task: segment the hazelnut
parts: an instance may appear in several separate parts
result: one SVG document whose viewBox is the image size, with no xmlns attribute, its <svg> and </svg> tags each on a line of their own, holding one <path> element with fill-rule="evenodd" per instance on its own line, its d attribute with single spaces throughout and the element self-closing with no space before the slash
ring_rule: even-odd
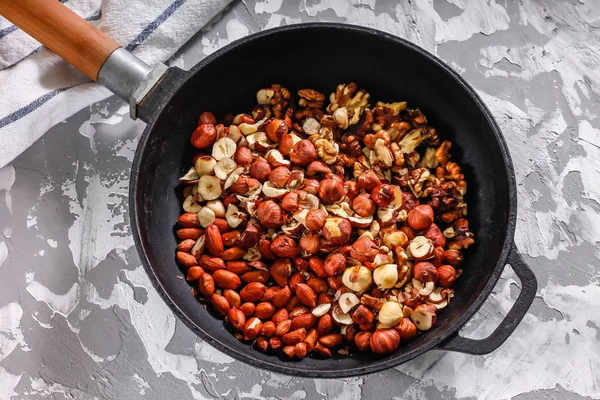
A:
<svg viewBox="0 0 600 400">
<path fill-rule="evenodd" d="M 361 325 L 370 324 L 373 322 L 374 318 L 373 313 L 365 306 L 361 304 L 356 309 L 352 314 L 352 318 L 355 323 Z"/>
<path fill-rule="evenodd" d="M 403 316 L 403 309 L 402 305 L 394 301 L 386 301 L 383 305 L 378 315 L 378 321 L 384 326 L 388 328 L 393 327 L 399 323 Z"/>
<path fill-rule="evenodd" d="M 346 243 L 350 238 L 352 231 L 352 227 L 349 221 L 345 218 L 336 217 L 326 218 L 326 220 L 322 231 L 324 239 L 334 244 L 339 245 Z"/>
<path fill-rule="evenodd" d="M 359 189 L 355 181 L 345 181 L 343 184 L 346 195 L 350 200 L 354 200 L 356 196 L 358 196 L 359 192 Z"/>
<path fill-rule="evenodd" d="M 318 180 L 314 179 L 306 179 L 301 187 L 305 192 L 309 194 L 316 195 L 318 192 L 320 186 L 320 182 Z"/>
<path fill-rule="evenodd" d="M 393 329 L 381 329 L 373 333 L 370 339 L 370 346 L 373 351 L 377 354 L 388 354 L 396 350 L 400 343 L 400 337 L 397 331 Z"/>
<path fill-rule="evenodd" d="M 310 231 L 305 235 L 300 238 L 299 242 L 299 246 L 301 250 L 301 257 L 309 257 L 317 253 L 320 247 L 319 235 L 315 232 Z"/>
<path fill-rule="evenodd" d="M 235 194 L 245 194 L 253 190 L 257 189 L 261 186 L 260 182 L 256 179 L 245 176 L 239 176 L 237 180 L 230 185 L 229 191 Z"/>
<path fill-rule="evenodd" d="M 269 163 L 263 158 L 259 158 L 251 164 L 249 170 L 249 174 L 254 178 L 262 182 L 264 182 L 268 178 L 271 171 L 271 167 Z"/>
<path fill-rule="evenodd" d="M 325 223 L 327 215 L 326 211 L 319 209 L 314 210 L 310 210 L 306 215 L 304 224 L 306 228 L 312 231 L 318 231 L 322 229 Z"/>
<path fill-rule="evenodd" d="M 318 276 L 322 278 L 326 278 L 327 274 L 324 268 L 324 262 L 321 258 L 315 257 L 311 257 L 309 260 L 309 266 L 312 271 Z"/>
<path fill-rule="evenodd" d="M 367 237 L 361 237 L 353 243 L 350 249 L 349 253 L 350 257 L 358 261 L 363 262 L 373 262 L 376 256 L 379 252 L 379 246 L 376 245 L 376 243 Z"/>
<path fill-rule="evenodd" d="M 345 194 L 343 186 L 344 185 L 335 179 L 324 179 L 320 184 L 318 192 L 318 196 L 324 204 L 332 204 L 337 202 L 343 198 Z"/>
<path fill-rule="evenodd" d="M 376 210 L 376 205 L 368 194 L 361 194 L 354 198 L 352 202 L 352 208 L 358 215 L 362 217 L 366 217 L 370 216 L 374 214 Z"/>
<path fill-rule="evenodd" d="M 293 146 L 290 152 L 290 159 L 291 163 L 296 165 L 303 166 L 309 164 L 316 159 L 316 151 L 315 147 L 311 141 L 304 139 L 297 143 Z"/>
<path fill-rule="evenodd" d="M 303 184 L 304 180 L 304 172 L 301 170 L 292 170 L 290 174 L 290 176 L 285 186 L 286 188 L 290 189 L 294 189 L 294 190 L 298 188 Z"/>
<path fill-rule="evenodd" d="M 463 258 L 462 253 L 458 250 L 446 250 L 444 253 L 444 262 L 450 265 L 455 266 L 459 265 L 462 262 Z"/>
<path fill-rule="evenodd" d="M 344 271 L 346 267 L 346 259 L 341 253 L 335 253 L 330 255 L 325 259 L 323 267 L 327 276 L 332 277 L 338 275 Z"/>
<path fill-rule="evenodd" d="M 209 112 L 203 112 L 200 116 L 199 121 L 199 125 L 202 124 L 216 124 L 217 121 L 216 118 L 213 113 Z"/>
<path fill-rule="evenodd" d="M 284 134 L 279 141 L 279 143 L 278 148 L 281 154 L 285 156 L 289 156 L 292 148 L 296 142 L 300 140 L 296 135 L 290 134 Z M 295 138 L 299 139 L 296 141 Z"/>
<path fill-rule="evenodd" d="M 287 235 L 279 235 L 272 240 L 271 247 L 271 251 L 278 257 L 289 258 L 296 257 L 300 250 L 297 246 L 296 241 Z"/>
<path fill-rule="evenodd" d="M 244 231 L 241 235 L 238 244 L 239 247 L 247 249 L 251 248 L 257 245 L 260 238 L 260 233 L 259 229 L 260 229 L 258 225 L 252 222 L 248 222 Z"/>
<path fill-rule="evenodd" d="M 362 265 L 359 265 L 345 269 L 342 278 L 342 282 L 344 286 L 351 290 L 355 292 L 361 292 L 366 289 L 371 285 L 372 281 L 372 274 L 370 270 L 366 267 Z"/>
<path fill-rule="evenodd" d="M 253 159 L 252 153 L 250 149 L 248 147 L 242 146 L 238 146 L 238 147 L 234 156 L 234 160 L 237 165 L 245 166 L 251 163 Z"/>
<path fill-rule="evenodd" d="M 400 336 L 402 341 L 407 341 L 413 338 L 417 333 L 417 329 L 416 325 L 412 322 L 410 318 L 403 317 L 395 328 L 397 332 L 398 332 Z"/>
<path fill-rule="evenodd" d="M 284 188 L 289 179 L 291 175 L 290 170 L 284 166 L 280 166 L 271 171 L 269 175 L 269 181 L 276 187 L 280 188 Z"/>
<path fill-rule="evenodd" d="M 404 248 L 408 243 L 408 237 L 403 231 L 391 229 L 384 234 L 383 239 L 384 244 L 389 248 L 394 248 L 399 246 Z"/>
<path fill-rule="evenodd" d="M 437 270 L 438 275 L 439 279 L 439 285 L 443 287 L 448 288 L 453 286 L 456 280 L 456 271 L 454 267 L 450 265 L 441 265 Z"/>
<path fill-rule="evenodd" d="M 267 138 L 273 142 L 278 142 L 282 137 L 282 136 L 288 133 L 288 127 L 284 120 L 275 118 L 268 123 L 264 129 L 265 135 L 266 133 Z"/>
<path fill-rule="evenodd" d="M 432 304 L 422 304 L 417 306 L 413 311 L 410 317 L 411 319 L 419 330 L 424 331 L 428 330 L 435 324 L 436 320 L 436 314 L 437 308 Z"/>
<path fill-rule="evenodd" d="M 408 249 L 415 260 L 419 261 L 427 259 L 431 257 L 433 253 L 434 247 L 430 240 L 422 236 L 417 236 L 408 244 Z"/>
<path fill-rule="evenodd" d="M 357 348 L 361 351 L 368 351 L 370 348 L 370 341 L 373 334 L 374 333 L 368 332 L 360 332 L 355 335 L 354 342 Z"/>
<path fill-rule="evenodd" d="M 373 279 L 376 285 L 382 290 L 390 289 L 396 285 L 398 278 L 398 269 L 396 264 L 387 264 L 377 267 L 373 272 Z"/>
<path fill-rule="evenodd" d="M 299 197 L 297 193 L 295 192 L 288 192 L 290 193 L 286 194 L 282 200 L 281 207 L 285 210 L 289 212 L 294 212 L 298 210 L 299 206 Z"/>
<path fill-rule="evenodd" d="M 209 123 L 205 123 L 199 125 L 194 131 L 191 137 L 191 144 L 196 148 L 200 149 L 204 149 L 208 148 L 214 144 L 217 137 L 217 132 L 214 125 Z"/>
<path fill-rule="evenodd" d="M 444 247 L 446 244 L 446 238 L 442 232 L 437 225 L 432 223 L 427 230 L 423 235 L 424 236 L 432 241 L 434 246 L 437 247 Z"/>
<path fill-rule="evenodd" d="M 389 206 L 395 198 L 394 191 L 394 186 L 387 184 L 381 184 L 372 189 L 371 196 L 373 200 L 378 206 L 385 207 Z"/>
<path fill-rule="evenodd" d="M 275 282 L 278 286 L 284 287 L 288 284 L 288 280 L 291 274 L 291 261 L 287 258 L 282 258 L 276 260 L 271 266 L 269 270 L 271 277 Z"/>
<path fill-rule="evenodd" d="M 432 264 L 428 262 L 418 262 L 413 267 L 413 275 L 415 279 L 419 281 L 424 283 L 429 282 L 438 282 L 438 269 Z"/>
<path fill-rule="evenodd" d="M 408 240 L 408 241 L 412 241 L 416 236 L 416 234 L 414 230 L 410 227 L 406 225 L 403 225 L 398 229 L 402 232 L 407 236 Z"/>
<path fill-rule="evenodd" d="M 260 203 L 257 209 L 256 213 L 257 217 L 262 225 L 268 228 L 275 228 L 281 226 L 283 223 L 283 213 L 281 208 L 278 204 L 271 200 L 267 200 Z"/>
<path fill-rule="evenodd" d="M 318 174 L 329 174 L 332 172 L 330 167 L 322 161 L 318 160 L 311 162 L 306 169 L 306 176 L 310 177 L 314 176 Z"/>
<path fill-rule="evenodd" d="M 372 191 L 373 189 L 381 184 L 381 182 L 373 170 L 367 170 L 357 177 L 357 186 L 361 189 L 368 191 Z"/>
<path fill-rule="evenodd" d="M 427 205 L 418 205 L 408 213 L 407 221 L 410 227 L 416 230 L 422 230 L 426 229 L 430 227 L 434 220 L 434 212 L 431 206 Z"/>
</svg>

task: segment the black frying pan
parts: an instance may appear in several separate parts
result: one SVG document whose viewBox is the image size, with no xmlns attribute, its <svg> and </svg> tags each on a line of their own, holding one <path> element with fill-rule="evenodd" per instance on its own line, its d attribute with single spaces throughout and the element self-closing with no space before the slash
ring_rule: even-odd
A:
<svg viewBox="0 0 600 400">
<path fill-rule="evenodd" d="M 370 29 L 340 24 L 315 23 L 281 27 L 249 36 L 233 43 L 209 56 L 188 72 L 171 67 L 143 92 L 138 86 L 135 111 L 147 124 L 138 146 L 133 164 L 130 189 L 130 210 L 134 239 L 142 262 L 154 285 L 167 304 L 182 321 L 203 339 L 230 356 L 258 367 L 298 376 L 333 378 L 360 375 L 399 365 L 431 349 L 441 349 L 474 354 L 490 353 L 500 346 L 515 329 L 535 297 L 537 285 L 535 277 L 518 252 L 513 241 L 517 207 L 514 171 L 505 141 L 491 114 L 472 88 L 444 63 L 413 44 L 388 34 Z M 189 169 L 193 152 L 188 140 L 202 111 L 211 111 L 221 118 L 227 113 L 246 112 L 254 105 L 256 89 L 278 82 L 294 92 L 307 86 L 328 94 L 335 89 L 336 84 L 353 80 L 372 94 L 372 98 L 387 101 L 406 100 L 410 106 L 420 108 L 442 136 L 453 142 L 453 158 L 461 163 L 469 188 L 467 195 L 470 226 L 478 242 L 465 253 L 464 271 L 455 288 L 455 296 L 447 308 L 440 312 L 433 328 L 386 357 L 357 353 L 344 357 L 338 355 L 326 360 L 307 358 L 301 361 L 285 360 L 253 350 L 250 346 L 237 340 L 222 321 L 212 316 L 191 294 L 190 286 L 177 276 L 182 274 L 174 259 L 175 239 L 173 228 L 183 200 L 177 179 Z M 521 281 L 521 293 L 505 319 L 488 338 L 479 341 L 458 336 L 458 331 L 476 312 L 490 294 L 507 263 L 511 265 Z"/>
</svg>

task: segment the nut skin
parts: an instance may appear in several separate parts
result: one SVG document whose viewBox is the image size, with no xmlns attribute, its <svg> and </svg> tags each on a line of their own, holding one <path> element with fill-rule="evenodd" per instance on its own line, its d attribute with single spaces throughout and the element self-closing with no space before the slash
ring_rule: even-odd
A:
<svg viewBox="0 0 600 400">
<path fill-rule="evenodd" d="M 392 329 L 381 329 L 373 333 L 370 340 L 370 346 L 373 351 L 377 354 L 383 355 L 384 354 L 388 354 L 396 350 L 400 343 L 400 336 L 396 330 Z"/>
<path fill-rule="evenodd" d="M 176 231 L 176 234 L 178 238 L 182 240 L 191 239 L 196 240 L 201 236 L 204 231 L 202 229 L 198 228 L 184 228 Z"/>
<path fill-rule="evenodd" d="M 318 277 L 323 278 L 327 277 L 327 274 L 324 268 L 324 262 L 321 258 L 317 257 L 311 257 L 309 260 L 309 267 Z"/>
<path fill-rule="evenodd" d="M 290 155 L 290 152 L 294 144 L 294 140 L 292 135 L 288 134 L 284 134 L 281 138 L 278 143 L 278 149 L 282 155 L 286 156 L 286 157 Z"/>
<path fill-rule="evenodd" d="M 177 224 L 184 228 L 199 228 L 201 225 L 196 213 L 190 213 L 192 212 L 188 213 L 181 214 L 177 221 Z"/>
<path fill-rule="evenodd" d="M 314 176 L 318 174 L 322 174 L 324 175 L 329 174 L 332 172 L 330 167 L 322 161 L 318 160 L 310 163 L 306 169 L 306 176 L 310 177 Z"/>
<path fill-rule="evenodd" d="M 302 303 L 312 308 L 316 307 L 317 303 L 317 296 L 313 289 L 309 285 L 302 283 L 297 284 L 295 292 L 297 297 L 299 298 Z"/>
<path fill-rule="evenodd" d="M 193 266 L 188 269 L 186 276 L 186 280 L 190 282 L 196 281 L 200 279 L 204 271 L 201 267 L 197 266 Z"/>
<path fill-rule="evenodd" d="M 282 340 L 284 344 L 289 345 L 296 345 L 296 344 L 301 342 L 305 339 L 306 335 L 306 329 L 302 328 L 293 331 L 291 331 L 282 336 Z"/>
<path fill-rule="evenodd" d="M 289 313 L 290 318 L 293 319 L 297 317 L 298 316 L 305 314 L 310 313 L 310 309 L 307 306 L 303 305 L 300 305 L 293 307 Z M 290 307 L 291 301 L 289 305 L 288 303 L 288 307 Z M 299 297 L 295 297 L 296 300 Z"/>
<path fill-rule="evenodd" d="M 204 123 L 197 126 L 193 133 L 191 137 L 191 143 L 195 148 L 200 149 L 204 149 L 208 148 L 213 145 L 216 139 L 217 135 L 217 131 L 214 125 L 209 123 Z"/>
<path fill-rule="evenodd" d="M 450 265 L 442 265 L 437 269 L 439 280 L 439 285 L 446 288 L 449 288 L 453 286 L 456 280 L 456 271 L 454 267 Z"/>
<path fill-rule="evenodd" d="M 299 242 L 299 246 L 301 251 L 301 255 L 305 257 L 309 257 L 315 254 L 319 251 L 320 246 L 320 242 L 319 235 L 315 232 L 309 232 L 300 238 Z"/>
<path fill-rule="evenodd" d="M 295 330 L 301 328 L 309 329 L 314 327 L 318 323 L 318 318 L 311 313 L 307 313 L 301 315 L 294 318 L 291 325 L 290 330 Z"/>
<path fill-rule="evenodd" d="M 228 247 L 227 248 L 235 246 L 240 242 L 241 237 L 241 233 L 237 230 L 232 230 L 234 231 L 227 232 L 222 234 L 221 237 L 224 247 Z"/>
<path fill-rule="evenodd" d="M 311 352 L 313 354 L 314 354 L 319 357 L 326 358 L 330 358 L 331 356 L 331 350 L 325 346 L 320 343 L 317 343 Z"/>
<path fill-rule="evenodd" d="M 263 295 L 260 300 L 264 302 L 272 302 L 274 296 L 282 289 L 276 286 L 269 286 Z"/>
<path fill-rule="evenodd" d="M 295 290 L 298 283 L 304 283 L 305 279 L 302 273 L 298 272 L 291 274 L 289 281 L 289 286 L 291 290 L 291 291 L 295 293 Z"/>
<path fill-rule="evenodd" d="M 277 350 L 281 348 L 283 344 L 280 338 L 276 336 L 274 336 L 269 339 L 269 345 L 273 350 Z"/>
<path fill-rule="evenodd" d="M 276 284 L 284 288 L 288 283 L 289 276 L 291 275 L 291 263 L 289 259 L 285 258 L 283 259 L 278 259 L 271 265 L 270 269 L 270 273 L 272 278 Z"/>
<path fill-rule="evenodd" d="M 188 253 L 180 251 L 179 250 L 176 254 L 176 258 L 179 263 L 189 268 L 194 266 L 197 265 L 197 261 L 195 257 Z"/>
<path fill-rule="evenodd" d="M 374 316 L 372 312 L 365 306 L 361 304 L 356 309 L 352 314 L 352 319 L 356 324 L 363 325 L 370 324 L 374 321 Z"/>
<path fill-rule="evenodd" d="M 287 357 L 291 359 L 294 358 L 295 354 L 295 346 L 291 345 L 287 346 L 285 346 L 282 350 L 282 351 Z"/>
<path fill-rule="evenodd" d="M 374 242 L 370 239 L 366 237 L 362 237 L 355 241 L 352 245 L 349 252 L 349 256 L 354 259 L 361 262 L 373 262 L 376 256 L 379 252 L 379 246 Z"/>
<path fill-rule="evenodd" d="M 325 223 L 327 215 L 326 211 L 319 209 L 314 210 L 309 210 L 306 216 L 305 223 L 306 228 L 312 231 L 320 231 L 323 227 Z"/>
<path fill-rule="evenodd" d="M 307 277 L 306 282 L 306 284 L 310 286 L 317 294 L 327 291 L 328 287 L 327 283 L 322 279 L 318 277 L 311 274 L 311 276 Z M 318 301 L 317 299 L 317 304 L 319 304 Z"/>
<path fill-rule="evenodd" d="M 202 124 L 216 124 L 217 121 L 216 118 L 213 113 L 209 112 L 204 112 L 200 115 L 199 120 L 199 125 Z"/>
<path fill-rule="evenodd" d="M 317 327 L 317 331 L 320 337 L 321 336 L 325 335 L 331 332 L 333 328 L 333 319 L 331 315 L 330 314 L 326 314 L 319 318 Z"/>
<path fill-rule="evenodd" d="M 284 308 L 279 308 L 281 309 L 277 310 L 275 314 L 273 315 L 272 320 L 275 324 L 277 326 L 284 321 L 289 320 L 289 315 L 288 311 Z"/>
<path fill-rule="evenodd" d="M 276 203 L 272 200 L 268 200 L 260 203 L 256 210 L 256 214 L 262 226 L 269 228 L 277 228 L 283 224 L 283 213 L 281 207 Z"/>
<path fill-rule="evenodd" d="M 300 166 L 304 166 L 309 164 L 317 158 L 315 146 L 308 139 L 303 139 L 294 145 L 290 151 L 289 157 L 292 164 Z"/>
<path fill-rule="evenodd" d="M 307 345 L 306 343 L 302 342 L 295 344 L 294 350 L 294 354 L 297 358 L 301 359 L 305 358 L 308 352 Z"/>
<path fill-rule="evenodd" d="M 434 212 L 432 207 L 428 205 L 418 205 L 408 213 L 407 224 L 412 228 L 417 231 L 427 229 L 430 227 L 434 220 Z"/>
<path fill-rule="evenodd" d="M 344 188 L 342 183 L 335 179 L 324 179 L 320 184 L 318 192 L 318 196 L 324 204 L 333 204 L 339 201 L 344 197 L 345 193 Z"/>
<path fill-rule="evenodd" d="M 319 189 L 320 183 L 318 180 L 314 179 L 305 179 L 301 188 L 304 191 L 309 194 L 316 195 L 317 195 Z"/>
<path fill-rule="evenodd" d="M 264 131 L 268 139 L 272 141 L 272 142 L 276 142 L 281 139 L 283 135 L 287 134 L 289 129 L 287 125 L 284 120 L 275 118 L 265 125 Z"/>
<path fill-rule="evenodd" d="M 436 224 L 432 223 L 424 234 L 422 235 L 431 240 L 432 240 L 434 246 L 437 247 L 444 247 L 446 244 L 446 238 L 443 234 L 442 232 Z"/>
<path fill-rule="evenodd" d="M 206 271 L 213 272 L 219 269 L 225 269 L 225 262 L 221 258 L 208 255 L 201 255 L 198 261 L 199 265 Z"/>
<path fill-rule="evenodd" d="M 224 250 L 222 254 L 221 253 L 221 258 L 225 261 L 233 261 L 241 259 L 246 253 L 246 249 L 244 249 L 240 247 L 231 247 L 231 248 Z"/>
<path fill-rule="evenodd" d="M 248 283 L 255 282 L 266 283 L 269 279 L 271 274 L 267 271 L 259 270 L 252 270 L 245 273 L 241 277 L 243 281 Z"/>
<path fill-rule="evenodd" d="M 219 294 L 215 293 L 211 296 L 211 303 L 213 307 L 213 308 L 218 314 L 222 316 L 226 316 L 228 313 L 230 309 L 230 305 L 227 299 L 223 296 Z"/>
<path fill-rule="evenodd" d="M 352 325 L 348 325 L 346 328 L 346 332 L 343 336 L 345 341 L 351 343 L 353 342 L 355 337 L 358 332 L 358 330 L 354 324 Z"/>
<path fill-rule="evenodd" d="M 260 227 L 256 224 L 252 222 L 248 222 L 244 231 L 241 235 L 240 240 L 238 246 L 244 249 L 248 249 L 257 245 L 260 238 Z"/>
<path fill-rule="evenodd" d="M 213 225 L 215 225 L 218 229 L 221 234 L 228 232 L 231 229 L 228 224 L 226 220 L 221 218 L 215 218 L 214 222 L 213 220 Z"/>
<path fill-rule="evenodd" d="M 326 334 L 328 335 L 321 336 L 318 341 L 321 344 L 329 348 L 334 348 L 338 346 L 342 343 L 343 338 L 341 334 Z"/>
<path fill-rule="evenodd" d="M 404 317 L 394 328 L 399 333 L 402 342 L 407 341 L 413 338 L 417 333 L 417 329 L 416 325 L 412 322 L 410 318 Z"/>
<path fill-rule="evenodd" d="M 288 258 L 292 258 L 297 256 L 300 250 L 296 243 L 294 239 L 288 235 L 279 235 L 272 241 L 271 246 L 271 251 L 278 257 Z"/>
<path fill-rule="evenodd" d="M 271 172 L 271 166 L 264 158 L 259 158 L 251 164 L 249 168 L 249 173 L 251 177 L 257 179 L 258 181 L 263 182 L 268 179 L 269 175 Z"/>
<path fill-rule="evenodd" d="M 285 286 L 280 290 L 276 293 L 272 300 L 273 304 L 278 308 L 286 307 L 290 300 L 292 295 L 289 286 Z M 287 315 L 287 310 L 286 313 Z"/>
<path fill-rule="evenodd" d="M 275 323 L 271 321 L 268 321 L 264 323 L 260 334 L 268 338 L 272 337 L 275 333 L 276 331 L 276 327 Z"/>
<path fill-rule="evenodd" d="M 227 317 L 229 322 L 232 326 L 234 330 L 241 331 L 242 331 L 246 322 L 246 317 L 242 311 L 236 308 L 231 308 L 228 312 Z"/>
<path fill-rule="evenodd" d="M 188 239 L 184 240 L 177 245 L 177 251 L 186 252 L 190 251 L 193 247 L 196 242 L 195 240 L 191 239 Z"/>
<path fill-rule="evenodd" d="M 218 257 L 222 255 L 224 250 L 223 241 L 222 243 L 221 235 L 217 226 L 211 223 L 206 229 L 205 233 L 206 237 L 206 247 L 209 252 L 213 255 Z"/>
<path fill-rule="evenodd" d="M 288 192 L 283 198 L 281 203 L 281 207 L 286 211 L 290 212 L 294 212 L 298 210 L 299 208 L 299 197 L 297 193 L 295 192 Z"/>
<path fill-rule="evenodd" d="M 411 227 L 406 225 L 402 225 L 398 230 L 399 230 L 405 234 L 408 240 L 407 244 L 411 241 L 416 237 L 416 232 Z"/>
<path fill-rule="evenodd" d="M 248 302 L 254 302 L 260 300 L 266 291 L 267 290 L 266 286 L 262 283 L 258 282 L 251 282 L 246 285 L 240 292 L 239 294 L 242 300 Z"/>
<path fill-rule="evenodd" d="M 311 352 L 312 350 L 315 346 L 317 342 L 318 338 L 318 334 L 316 328 L 312 328 L 310 329 L 309 329 L 305 338 L 304 341 L 307 347 L 307 352 Z"/>
<path fill-rule="evenodd" d="M 352 226 L 349 221 L 345 218 L 327 218 L 324 226 L 322 230 L 323 235 L 324 239 L 334 244 L 339 245 L 346 243 L 350 238 L 352 231 Z"/>
<path fill-rule="evenodd" d="M 371 193 L 371 197 L 374 202 L 379 206 L 385 207 L 389 206 L 394 199 L 394 190 L 392 185 L 386 184 L 380 184 L 373 189 Z"/>
<path fill-rule="evenodd" d="M 254 315 L 255 309 L 256 308 L 255 304 L 250 302 L 246 302 L 241 305 L 239 309 L 242 311 L 247 318 L 251 317 Z"/>
<path fill-rule="evenodd" d="M 258 247 L 259 251 L 262 255 L 264 259 L 268 260 L 272 260 L 276 257 L 274 253 L 272 252 L 271 247 L 271 243 L 268 239 L 264 239 L 264 238 L 259 240 Z"/>
<path fill-rule="evenodd" d="M 438 269 L 432 264 L 428 262 L 418 262 L 413 267 L 413 275 L 415 279 L 419 281 L 424 283 L 429 282 L 438 282 Z"/>
<path fill-rule="evenodd" d="M 255 340 L 259 335 L 263 325 L 259 318 L 254 317 L 247 320 L 246 324 L 244 326 L 243 335 L 245 340 L 250 341 Z"/>
<path fill-rule="evenodd" d="M 368 194 L 361 194 L 354 198 L 352 202 L 352 208 L 358 215 L 362 217 L 366 217 L 370 216 L 374 214 L 377 208 L 374 202 Z"/>
<path fill-rule="evenodd" d="M 258 350 L 262 352 L 267 352 L 269 345 L 268 339 L 264 336 L 259 336 L 256 340 L 255 345 Z"/>
<path fill-rule="evenodd" d="M 251 163 L 253 159 L 252 153 L 250 149 L 248 147 L 242 146 L 238 146 L 234 155 L 234 160 L 236 164 L 241 166 L 245 166 Z"/>
<path fill-rule="evenodd" d="M 333 253 L 327 257 L 324 263 L 324 269 L 326 273 L 329 277 L 333 277 L 342 274 L 346 268 L 346 258 L 340 253 Z"/>
<path fill-rule="evenodd" d="M 258 318 L 262 320 L 270 319 L 274 314 L 276 310 L 275 306 L 271 303 L 267 302 L 262 302 L 256 305 L 256 306 L 254 315 Z"/>
<path fill-rule="evenodd" d="M 370 341 L 373 334 L 370 332 L 360 332 L 355 335 L 354 342 L 357 348 L 361 351 L 368 351 L 370 348 Z"/>
<path fill-rule="evenodd" d="M 240 277 L 233 273 L 233 272 L 222 269 L 219 269 L 213 273 L 213 278 L 216 285 L 224 289 L 230 289 L 235 290 L 241 283 Z"/>
</svg>

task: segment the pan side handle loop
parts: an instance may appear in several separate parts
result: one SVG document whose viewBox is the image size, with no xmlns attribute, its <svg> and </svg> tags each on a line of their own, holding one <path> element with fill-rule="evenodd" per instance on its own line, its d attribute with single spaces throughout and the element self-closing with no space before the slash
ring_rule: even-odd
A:
<svg viewBox="0 0 600 400">
<path fill-rule="evenodd" d="M 532 270 L 527 265 L 513 242 L 508 257 L 508 264 L 510 264 L 521 282 L 521 291 L 513 306 L 504 319 L 491 335 L 483 339 L 470 339 L 461 336 L 457 333 L 440 346 L 440 349 L 465 353 L 469 354 L 480 355 L 491 353 L 503 344 L 516 328 L 527 312 L 535 297 L 537 289 L 537 280 Z"/>
</svg>

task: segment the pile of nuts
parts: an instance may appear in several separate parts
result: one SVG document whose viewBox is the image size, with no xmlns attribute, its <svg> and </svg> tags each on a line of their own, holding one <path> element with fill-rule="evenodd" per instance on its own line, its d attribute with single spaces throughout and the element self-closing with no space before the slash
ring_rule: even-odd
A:
<svg viewBox="0 0 600 400">
<path fill-rule="evenodd" d="M 209 111 L 202 114 L 190 142 L 198 151 L 192 168 L 182 177 L 185 213 L 179 217 L 177 261 L 187 269 L 187 280 L 194 285 L 194 293 L 202 300 L 210 302 L 215 313 L 225 318 L 237 338 L 251 343 L 258 350 L 301 360 L 308 355 L 330 357 L 332 353 L 347 354 L 354 349 L 386 355 L 435 324 L 437 311 L 447 306 L 454 293 L 452 287 L 460 274 L 461 252 L 475 242 L 466 217 L 466 183 L 458 165 L 450 160 L 451 143 L 440 138 L 419 109 L 408 109 L 405 102 L 371 104 L 370 95 L 354 83 L 338 85 L 325 108 L 325 95 L 312 89 L 300 89 L 298 105 L 294 107 L 290 91 L 277 84 L 257 91 L 257 105 L 250 114 L 227 115 L 220 124 Z"/>
</svg>

